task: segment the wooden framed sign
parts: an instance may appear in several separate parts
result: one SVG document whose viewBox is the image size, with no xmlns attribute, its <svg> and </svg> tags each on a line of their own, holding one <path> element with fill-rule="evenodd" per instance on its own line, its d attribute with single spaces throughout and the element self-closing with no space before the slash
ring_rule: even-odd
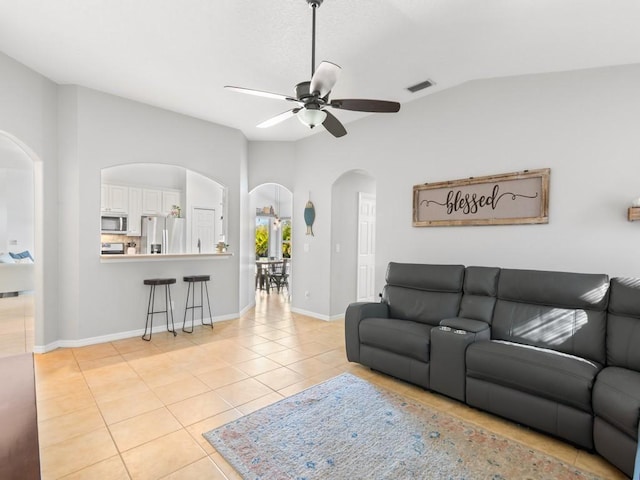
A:
<svg viewBox="0 0 640 480">
<path fill-rule="evenodd" d="M 530 224 L 548 223 L 548 199 L 550 168 L 504 174 L 416 185 L 413 188 L 413 227 L 434 226 Z"/>
</svg>

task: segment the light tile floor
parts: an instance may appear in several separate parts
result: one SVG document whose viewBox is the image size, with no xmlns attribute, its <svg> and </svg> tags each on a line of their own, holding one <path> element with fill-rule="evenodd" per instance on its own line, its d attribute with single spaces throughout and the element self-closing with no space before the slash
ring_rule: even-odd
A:
<svg viewBox="0 0 640 480">
<path fill-rule="evenodd" d="M 32 294 L 20 294 L 22 295 L 11 297 L 4 297 L 0 298 L 0 357 L 20 354 L 33 351 L 34 339 L 34 298 Z"/>
<path fill-rule="evenodd" d="M 291 313 L 284 296 L 258 294 L 256 308 L 241 318 L 216 324 L 214 331 L 207 327 L 196 328 L 193 334 L 154 334 L 151 343 L 135 338 L 80 348 L 58 350 L 35 357 L 42 473 L 44 479 L 235 479 L 240 478 L 218 453 L 202 438 L 202 433 L 344 372 L 350 372 L 439 410 L 445 411 L 609 479 L 624 479 L 623 475 L 599 457 L 436 394 L 347 362 L 344 352 L 344 325 L 343 321 L 327 322 Z"/>
</svg>

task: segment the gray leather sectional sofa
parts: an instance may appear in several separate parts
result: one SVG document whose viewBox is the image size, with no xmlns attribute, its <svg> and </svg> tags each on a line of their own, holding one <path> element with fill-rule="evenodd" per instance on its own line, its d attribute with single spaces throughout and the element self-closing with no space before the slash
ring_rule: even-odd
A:
<svg viewBox="0 0 640 480">
<path fill-rule="evenodd" d="M 470 405 L 559 437 L 585 449 L 596 451 L 630 477 L 633 473 L 640 416 L 640 279 L 622 278 L 609 279 L 607 275 L 442 265 L 389 263 L 381 303 L 354 303 L 347 308 L 345 319 L 346 351 L 349 360 L 462 401 Z"/>
</svg>

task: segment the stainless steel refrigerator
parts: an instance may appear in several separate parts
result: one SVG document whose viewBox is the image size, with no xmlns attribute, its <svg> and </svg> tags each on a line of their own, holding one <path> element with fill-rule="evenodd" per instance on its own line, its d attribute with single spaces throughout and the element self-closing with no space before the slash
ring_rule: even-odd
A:
<svg viewBox="0 0 640 480">
<path fill-rule="evenodd" d="M 181 218 L 158 216 L 142 216 L 141 241 L 141 248 L 140 252 L 143 254 L 166 254 L 185 253 L 185 219 Z"/>
</svg>

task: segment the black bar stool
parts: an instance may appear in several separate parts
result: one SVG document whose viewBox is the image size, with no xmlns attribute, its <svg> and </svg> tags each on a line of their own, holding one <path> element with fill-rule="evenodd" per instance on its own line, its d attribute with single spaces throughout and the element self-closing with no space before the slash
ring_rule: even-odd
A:
<svg viewBox="0 0 640 480">
<path fill-rule="evenodd" d="M 146 319 L 145 330 L 142 339 L 149 342 L 151 339 L 153 323 L 153 315 L 157 313 L 165 313 L 167 324 L 167 331 L 172 332 L 175 338 L 177 334 L 175 330 L 173 314 L 173 310 L 171 307 L 170 285 L 176 283 L 176 278 L 158 278 L 154 279 L 145 279 L 143 284 L 151 286 Z M 165 285 L 165 310 L 161 311 L 155 311 L 155 294 L 156 286 Z M 171 312 L 171 323 L 172 329 L 169 329 L 169 312 Z M 148 322 L 150 318 L 152 322 Z"/>
<path fill-rule="evenodd" d="M 213 328 L 213 320 L 210 305 L 210 301 L 207 282 L 211 279 L 209 275 L 192 275 L 190 276 L 184 276 L 183 280 L 188 283 L 188 289 L 186 299 L 185 310 L 182 331 L 188 333 L 192 333 L 194 326 L 194 311 L 196 308 L 200 308 L 202 325 L 209 325 Z M 205 323 L 204 318 L 203 285 L 206 292 L 207 305 L 209 313 L 210 323 Z M 200 283 L 200 305 L 195 304 L 195 283 Z M 191 308 L 191 330 L 185 330 L 187 312 Z M 192 296 L 191 301 L 191 306 L 189 306 L 189 292 Z"/>
</svg>

